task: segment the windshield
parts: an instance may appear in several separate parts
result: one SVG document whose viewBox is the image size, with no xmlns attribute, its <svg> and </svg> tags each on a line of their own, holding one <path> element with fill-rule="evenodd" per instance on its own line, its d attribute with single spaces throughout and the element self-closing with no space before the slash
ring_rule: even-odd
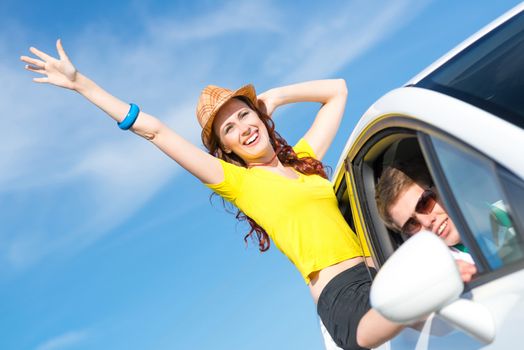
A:
<svg viewBox="0 0 524 350">
<path fill-rule="evenodd" d="M 435 90 L 465 101 L 500 117 L 524 129 L 524 13 L 522 12 L 517 15 L 480 39 L 435 71 L 414 86 Z"/>
</svg>

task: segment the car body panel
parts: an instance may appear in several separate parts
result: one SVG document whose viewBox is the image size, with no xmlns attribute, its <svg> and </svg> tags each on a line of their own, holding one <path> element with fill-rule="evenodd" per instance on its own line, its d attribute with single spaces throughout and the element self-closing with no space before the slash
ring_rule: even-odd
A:
<svg viewBox="0 0 524 350">
<path fill-rule="evenodd" d="M 356 154 L 355 149 L 359 148 L 364 140 L 373 136 L 369 131 L 373 125 L 388 118 L 400 116 L 415 119 L 437 129 L 470 145 L 482 153 L 488 155 L 524 179 L 524 162 L 514 162 L 515 154 L 524 148 L 524 130 L 516 127 L 512 124 L 494 116 L 486 111 L 449 96 L 437 92 L 415 87 L 402 87 L 394 90 L 385 95 L 372 105 L 358 122 L 347 142 L 335 172 L 339 172 L 347 156 Z M 350 152 L 353 147 L 354 152 Z M 505 141 L 500 142 L 501 138 Z"/>
</svg>

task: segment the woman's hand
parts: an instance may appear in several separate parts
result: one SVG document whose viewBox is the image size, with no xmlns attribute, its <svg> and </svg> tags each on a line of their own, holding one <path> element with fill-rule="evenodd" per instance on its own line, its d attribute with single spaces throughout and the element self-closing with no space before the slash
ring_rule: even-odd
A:
<svg viewBox="0 0 524 350">
<path fill-rule="evenodd" d="M 274 111 L 278 106 L 275 94 L 272 93 L 270 89 L 267 91 L 262 93 L 257 96 L 258 107 L 260 108 L 262 112 L 266 113 L 269 117 L 271 117 Z"/>
<path fill-rule="evenodd" d="M 312 125 L 303 137 L 309 144 L 315 154 L 315 158 L 322 160 L 333 140 L 339 127 L 341 120 L 343 116 L 347 98 L 347 87 L 344 79 L 329 79 L 321 80 L 311 81 L 274 88 L 262 93 L 258 96 L 259 102 L 259 107 L 266 110 L 268 115 L 271 116 L 275 109 L 290 103 L 303 102 L 316 102 L 322 104 L 318 112 Z"/>
<path fill-rule="evenodd" d="M 29 48 L 31 52 L 40 59 L 37 59 L 26 56 L 21 56 L 20 59 L 27 64 L 24 69 L 44 75 L 46 77 L 34 78 L 33 82 L 43 83 L 47 83 L 73 90 L 75 89 L 75 83 L 77 76 L 77 71 L 66 54 L 62 46 L 60 38 L 56 41 L 56 46 L 59 57 L 59 60 L 33 47 Z"/>
</svg>

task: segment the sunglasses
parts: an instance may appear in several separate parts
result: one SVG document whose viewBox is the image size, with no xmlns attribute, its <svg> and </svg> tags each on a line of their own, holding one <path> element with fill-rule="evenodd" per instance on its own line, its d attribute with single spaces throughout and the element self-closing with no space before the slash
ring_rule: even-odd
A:
<svg viewBox="0 0 524 350">
<path fill-rule="evenodd" d="M 433 209 L 436 203 L 436 194 L 432 189 L 428 189 L 423 192 L 419 198 L 415 207 L 415 212 L 421 214 L 429 214 Z M 410 235 L 416 233 L 421 230 L 422 224 L 415 218 L 411 217 L 401 228 L 401 232 Z"/>
</svg>

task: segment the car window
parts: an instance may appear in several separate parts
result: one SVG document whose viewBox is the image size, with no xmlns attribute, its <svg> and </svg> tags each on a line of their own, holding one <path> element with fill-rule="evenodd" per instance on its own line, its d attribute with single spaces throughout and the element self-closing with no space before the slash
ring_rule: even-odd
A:
<svg viewBox="0 0 524 350">
<path fill-rule="evenodd" d="M 521 259 L 524 257 L 524 246 L 522 238 L 518 233 L 515 223 L 515 217 L 512 213 L 514 209 L 503 190 L 496 165 L 491 161 L 471 151 L 458 146 L 452 145 L 436 137 L 431 137 L 434 148 L 447 182 L 464 219 L 477 244 L 491 269 L 496 269 Z"/>
<path fill-rule="evenodd" d="M 521 95 L 524 88 L 524 66 L 522 58 L 524 54 L 524 13 L 520 13 L 470 46 L 431 74 L 415 85 L 421 87 L 441 92 L 470 103 L 519 126 L 524 128 L 524 100 Z"/>
</svg>

